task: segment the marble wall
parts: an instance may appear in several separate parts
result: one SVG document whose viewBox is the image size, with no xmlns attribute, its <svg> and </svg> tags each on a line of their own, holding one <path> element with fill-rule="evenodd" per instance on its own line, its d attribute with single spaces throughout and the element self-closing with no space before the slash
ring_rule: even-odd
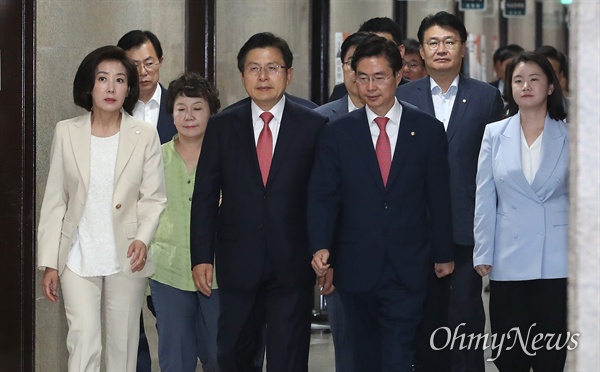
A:
<svg viewBox="0 0 600 372">
<path fill-rule="evenodd" d="M 58 121 L 79 115 L 85 112 L 73 103 L 72 92 L 72 83 L 79 64 L 88 53 L 99 46 L 115 44 L 122 35 L 131 29 L 148 29 L 155 33 L 161 42 L 165 59 L 161 71 L 161 83 L 166 84 L 184 70 L 184 0 L 97 0 L 91 1 L 71 0 L 37 0 L 36 5 L 37 18 L 36 47 L 36 86 L 37 208 L 40 208 L 48 170 L 48 161 L 54 126 Z M 36 296 L 36 371 L 66 371 L 67 352 L 65 344 L 67 326 L 62 302 L 52 304 L 44 298 L 38 285 Z M 38 270 L 38 282 L 42 279 Z"/>
</svg>

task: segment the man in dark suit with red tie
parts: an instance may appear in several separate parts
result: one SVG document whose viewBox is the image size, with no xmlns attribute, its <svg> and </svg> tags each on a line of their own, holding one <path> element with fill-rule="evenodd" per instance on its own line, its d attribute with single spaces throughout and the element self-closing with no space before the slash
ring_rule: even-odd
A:
<svg viewBox="0 0 600 372">
<path fill-rule="evenodd" d="M 263 345 L 261 341 L 266 328 L 267 369 L 274 371 L 307 371 L 310 336 L 310 324 L 315 276 L 310 267 L 306 220 L 307 187 L 319 134 L 327 121 L 325 117 L 285 98 L 284 93 L 292 78 L 292 53 L 284 40 L 270 33 L 259 33 L 252 36 L 241 49 L 237 58 L 242 82 L 249 96 L 239 105 L 214 116 L 209 120 L 197 169 L 191 214 L 191 256 L 194 281 L 201 292 L 209 297 L 211 291 L 213 260 L 216 267 L 220 300 L 220 314 L 218 328 L 218 360 L 221 371 L 262 371 L 255 359 Z"/>
<path fill-rule="evenodd" d="M 454 269 L 447 150 L 447 143 L 443 126 L 438 120 L 395 98 L 395 90 L 402 76 L 402 59 L 395 43 L 375 35 L 359 44 L 354 52 L 351 64 L 361 97 L 367 105 L 332 121 L 322 132 L 309 187 L 308 217 L 310 246 L 313 254 L 312 266 L 325 290 L 332 284 L 327 282 L 331 256 L 335 266 L 334 285 L 342 300 L 353 345 L 353 362 L 356 371 L 410 371 L 414 355 L 414 341 L 424 299 L 431 258 L 436 262 L 434 269 L 438 277 L 449 275 Z"/>
</svg>

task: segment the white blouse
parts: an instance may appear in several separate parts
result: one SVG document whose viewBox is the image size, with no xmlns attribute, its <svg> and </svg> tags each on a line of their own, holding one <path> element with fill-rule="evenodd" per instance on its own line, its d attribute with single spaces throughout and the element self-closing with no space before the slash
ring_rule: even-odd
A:
<svg viewBox="0 0 600 372">
<path fill-rule="evenodd" d="M 73 243 L 67 259 L 67 265 L 72 272 L 84 277 L 112 275 L 121 271 L 117 255 L 113 222 L 112 200 L 114 188 L 114 177 L 119 139 L 119 133 L 109 137 L 99 137 L 91 136 L 90 171 L 90 177 L 86 203 L 82 218 L 74 236 Z"/>
<path fill-rule="evenodd" d="M 531 185 L 539 168 L 540 164 L 541 156 L 541 147 L 543 135 L 543 130 L 540 134 L 537 139 L 533 142 L 531 146 L 528 146 L 527 141 L 521 127 L 521 162 L 524 175 L 530 185 Z"/>
</svg>

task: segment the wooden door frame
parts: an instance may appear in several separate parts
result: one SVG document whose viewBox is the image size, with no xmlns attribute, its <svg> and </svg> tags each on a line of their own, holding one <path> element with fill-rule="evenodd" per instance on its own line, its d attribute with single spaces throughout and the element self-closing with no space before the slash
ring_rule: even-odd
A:
<svg viewBox="0 0 600 372">
<path fill-rule="evenodd" d="M 0 291 L 2 298 L 0 309 L 0 367 L 7 371 L 34 371 L 35 362 L 35 229 L 35 160 L 35 0 L 4 0 L 0 16 L 0 41 L 1 59 L 0 84 L 0 192 L 1 204 L 0 213 L 1 239 L 3 246 L 3 267 L 0 271 Z"/>
</svg>

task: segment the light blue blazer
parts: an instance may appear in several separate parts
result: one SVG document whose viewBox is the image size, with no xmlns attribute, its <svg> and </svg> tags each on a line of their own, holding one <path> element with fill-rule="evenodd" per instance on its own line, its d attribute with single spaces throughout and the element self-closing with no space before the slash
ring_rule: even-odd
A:
<svg viewBox="0 0 600 372">
<path fill-rule="evenodd" d="M 475 246 L 473 260 L 474 265 L 492 265 L 490 280 L 507 281 L 560 278 L 567 278 L 567 267 L 569 191 L 569 154 L 567 129 L 564 122 L 546 117 L 541 152 L 540 165 L 531 185 L 527 182 L 522 170 L 521 159 L 521 131 L 520 114 L 488 125 L 485 130 L 478 162 L 476 199 L 474 225 Z"/>
</svg>

